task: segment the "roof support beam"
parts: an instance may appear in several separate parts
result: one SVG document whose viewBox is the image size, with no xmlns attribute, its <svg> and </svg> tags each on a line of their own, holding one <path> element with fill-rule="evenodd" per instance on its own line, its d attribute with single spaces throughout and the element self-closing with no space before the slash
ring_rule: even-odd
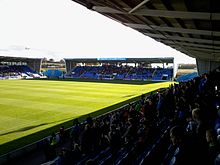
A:
<svg viewBox="0 0 220 165">
<path fill-rule="evenodd" d="M 218 53 L 220 53 L 220 50 L 210 49 L 203 48 L 189 47 L 185 47 L 186 49 L 190 51 L 190 50 L 194 50 L 198 51 L 202 52 L 200 51 L 207 53 L 215 53 L 213 52 Z"/>
<path fill-rule="evenodd" d="M 136 24 L 130 23 L 124 23 L 124 25 L 128 26 L 135 29 L 142 29 L 151 30 L 155 30 L 163 32 L 173 32 L 177 33 L 194 34 L 201 35 L 216 36 L 220 36 L 220 32 L 218 31 L 199 30 L 195 29 L 188 29 L 172 27 L 165 27 L 153 25 Z"/>
<path fill-rule="evenodd" d="M 167 35 L 157 34 L 147 33 L 143 33 L 146 35 L 150 37 L 164 39 L 176 40 L 181 41 L 196 42 L 200 43 L 215 44 L 220 45 L 220 41 L 215 41 L 206 39 L 194 38 L 183 37 L 177 36 Z"/>
<path fill-rule="evenodd" d="M 127 13 L 131 13 L 130 14 L 132 13 L 138 9 L 149 1 L 150 0 L 145 0 L 143 1 L 136 6 Z"/>
<path fill-rule="evenodd" d="M 152 25 L 141 24 L 129 23 L 124 23 L 124 25 L 129 27 L 132 28 L 136 29 L 140 29 L 153 30 L 152 27 Z"/>
<path fill-rule="evenodd" d="M 200 57 L 198 58 L 207 59 L 217 59 L 215 58 L 216 54 L 217 53 L 210 53 L 194 50 L 190 50 L 189 52 L 189 56 L 190 54 L 192 56 L 193 54 L 196 58 Z"/>
<path fill-rule="evenodd" d="M 92 9 L 93 10 L 94 10 L 100 13 L 106 13 L 121 14 L 125 14 L 125 12 L 119 11 L 119 10 L 108 7 L 97 6 L 93 6 Z"/>
<path fill-rule="evenodd" d="M 159 17 L 163 17 L 174 18 L 191 19 L 208 20 L 210 20 L 211 16 L 211 13 L 203 12 L 196 12 L 180 11 L 176 11 L 160 10 L 153 10 L 145 9 L 141 9 L 131 14 L 138 15 L 148 16 Z M 220 13 L 212 13 L 212 20 L 217 19 L 219 17 Z"/>
<path fill-rule="evenodd" d="M 125 12 L 115 9 L 108 7 L 97 6 L 93 6 L 92 9 L 98 12 L 103 13 L 121 14 L 128 15 L 126 14 L 139 15 L 145 16 L 162 17 L 174 18 L 191 19 L 207 20 L 211 20 L 210 19 L 214 21 L 216 20 L 220 20 L 220 13 L 216 13 L 198 12 L 178 11 L 159 10 L 143 9 L 139 9 L 138 11 L 130 13 Z M 129 8 L 124 8 L 125 11 L 131 11 L 131 9 Z"/>
<path fill-rule="evenodd" d="M 215 49 L 220 50 L 220 46 L 209 45 L 205 44 L 198 44 L 194 43 L 180 42 L 175 42 L 175 43 L 172 41 L 170 41 L 166 40 L 168 41 L 164 41 L 162 42 L 168 45 L 177 45 L 191 47 L 204 48 Z"/>
</svg>

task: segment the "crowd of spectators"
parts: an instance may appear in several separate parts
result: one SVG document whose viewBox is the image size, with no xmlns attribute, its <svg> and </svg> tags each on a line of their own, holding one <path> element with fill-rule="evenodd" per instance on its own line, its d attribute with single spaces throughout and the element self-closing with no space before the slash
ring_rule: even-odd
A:
<svg viewBox="0 0 220 165">
<path fill-rule="evenodd" d="M 173 165 L 203 164 L 210 165 L 216 165 L 220 164 L 220 110 L 219 106 L 220 102 L 220 73 L 218 69 L 208 74 L 204 74 L 187 82 L 174 83 L 166 89 L 156 91 L 146 95 L 143 94 L 140 99 L 121 108 L 95 118 L 88 116 L 86 120 L 81 124 L 78 119 L 73 119 L 73 126 L 67 129 L 62 126 L 57 133 L 52 133 L 50 137 L 44 139 L 43 148 L 45 159 L 45 165 L 54 164 L 58 165 L 81 164 L 123 164 L 127 165 L 132 164 Z"/>
<path fill-rule="evenodd" d="M 209 74 L 205 74 L 189 81 L 171 85 L 167 89 L 153 93 L 147 96 L 143 95 L 137 102 L 131 103 L 127 106 L 121 109 L 104 115 L 94 119 L 89 116 L 83 124 L 79 123 L 76 118 L 73 122 L 73 127 L 68 132 L 62 127 L 59 133 L 59 140 L 54 141 L 55 133 L 48 142 L 46 155 L 47 161 L 52 160 L 60 165 L 65 164 L 101 164 L 100 159 L 110 154 L 110 161 L 108 158 L 108 163 L 117 164 L 118 159 L 124 159 L 120 156 L 124 148 L 128 153 L 132 150 L 136 158 L 133 158 L 131 164 L 143 153 L 149 144 L 155 143 L 155 139 L 159 136 L 162 129 L 168 129 L 170 139 L 164 143 L 167 152 L 162 156 L 160 163 L 166 165 L 171 164 L 175 165 L 198 164 L 216 165 L 219 164 L 220 150 L 219 139 L 220 141 L 220 111 L 219 107 L 220 99 L 220 93 L 219 88 L 220 84 L 219 77 L 219 72 L 216 71 Z M 71 141 L 70 145 L 58 151 L 56 145 L 61 144 L 68 139 Z M 155 162 L 147 162 L 150 164 L 155 164 Z"/>
<path fill-rule="evenodd" d="M 78 66 L 74 68 L 71 72 L 69 76 L 75 78 L 83 78 L 102 79 L 112 79 L 131 80 L 161 80 L 165 77 L 163 76 L 166 75 L 166 80 L 171 80 L 173 76 L 173 69 L 171 68 L 149 68 L 143 67 L 123 66 L 107 65 L 103 65 L 101 66 Z"/>
<path fill-rule="evenodd" d="M 175 148 L 175 152 L 171 153 L 172 157 L 171 164 L 179 165 L 190 164 L 199 164 L 216 165 L 220 163 L 217 158 L 220 153 L 219 138 L 220 123 L 219 121 L 220 117 L 220 113 L 219 106 L 220 100 L 219 93 L 220 95 L 219 87 L 220 83 L 219 78 L 219 74 L 218 70 L 209 74 L 205 74 L 190 81 L 176 85 L 176 88 L 172 89 L 173 95 L 175 102 L 174 106 L 175 108 L 174 115 L 172 119 L 172 123 L 173 127 L 170 131 L 170 135 L 172 143 Z"/>
<path fill-rule="evenodd" d="M 15 68 L 4 65 L 0 65 L 0 79 L 6 79 L 10 77 L 16 77 L 20 76 L 19 71 L 18 73 L 16 69 L 15 71 Z"/>
<path fill-rule="evenodd" d="M 148 141 L 152 141 L 156 135 L 158 131 L 158 121 L 162 121 L 157 114 L 157 104 L 158 95 L 153 95 L 153 94 L 147 98 L 143 95 L 139 101 L 135 103 L 132 103 L 122 109 L 112 112 L 102 116 L 95 119 L 88 117 L 84 123 L 80 124 L 76 118 L 73 122 L 73 127 L 69 130 L 67 134 L 59 132 L 57 135 L 53 134 L 51 135 L 50 139 L 47 140 L 47 144 L 45 152 L 46 160 L 49 161 L 53 159 L 59 164 L 75 164 L 80 161 L 85 160 L 85 162 L 90 162 L 94 160 L 91 159 L 95 157 L 104 151 L 112 156 L 112 161 L 116 161 L 118 154 L 121 148 L 128 149 L 135 145 L 138 148 L 136 152 L 141 152 L 144 148 Z M 58 153 L 56 145 L 59 145 L 66 141 L 64 140 L 68 138 L 71 142 L 69 147 L 61 148 Z"/>
<path fill-rule="evenodd" d="M 11 78 L 18 79 L 23 77 L 27 77 L 40 76 L 36 74 L 37 73 L 28 67 L 29 66 L 23 65 L 0 65 L 0 79 L 13 79 Z"/>
</svg>

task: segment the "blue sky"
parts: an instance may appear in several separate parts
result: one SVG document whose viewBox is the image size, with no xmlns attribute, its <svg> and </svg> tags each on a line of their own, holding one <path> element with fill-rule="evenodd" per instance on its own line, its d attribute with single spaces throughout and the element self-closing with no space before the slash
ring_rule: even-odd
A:
<svg viewBox="0 0 220 165">
<path fill-rule="evenodd" d="M 178 63 L 195 63 L 195 59 L 189 57 L 142 34 L 132 29 L 99 14 L 69 0 L 0 0 L 0 18 L 1 22 L 0 33 L 0 55 L 12 56 L 35 57 L 43 57 L 59 59 L 64 58 L 98 58 L 103 57 L 116 58 L 114 57 L 123 58 L 121 57 L 130 58 L 169 57 L 174 57 L 177 64 Z"/>
</svg>

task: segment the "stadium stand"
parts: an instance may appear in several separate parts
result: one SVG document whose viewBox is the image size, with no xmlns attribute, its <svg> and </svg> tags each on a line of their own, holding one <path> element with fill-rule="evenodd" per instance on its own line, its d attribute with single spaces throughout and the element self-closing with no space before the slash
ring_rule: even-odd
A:
<svg viewBox="0 0 220 165">
<path fill-rule="evenodd" d="M 0 79 L 8 79 L 27 78 L 39 78 L 43 76 L 40 73 L 40 68 L 42 59 L 40 58 L 30 58 L 18 57 L 0 56 Z"/>
<path fill-rule="evenodd" d="M 14 79 L 19 78 L 37 78 L 41 77 L 41 75 L 37 73 L 28 67 L 29 66 L 23 65 L 0 65 L 0 79 L 9 79 L 16 78 Z"/>
<path fill-rule="evenodd" d="M 48 77 L 49 78 L 58 78 L 62 76 L 63 72 L 59 70 L 48 70 L 42 73 L 42 74 Z"/>
<path fill-rule="evenodd" d="M 118 67 L 113 65 L 110 65 L 106 66 L 78 66 L 74 68 L 68 76 L 69 77 L 76 78 L 80 78 L 99 79 L 106 79 L 111 80 L 115 79 L 122 80 L 172 80 L 173 76 L 173 69 L 167 68 L 158 68 L 152 69 L 154 68 L 148 68 L 138 67 L 138 68 L 130 66 L 124 66 Z"/>
<path fill-rule="evenodd" d="M 70 78 L 76 78 L 95 79 L 99 79 L 112 80 L 116 79 L 119 80 L 155 80 L 153 81 L 162 80 L 166 80 L 168 81 L 173 80 L 174 74 L 173 66 L 174 60 L 173 58 L 102 58 L 92 59 L 65 59 L 67 73 L 65 77 Z"/>
<path fill-rule="evenodd" d="M 73 127 L 63 132 L 63 127 L 56 136 L 54 135 L 44 140 L 44 158 L 41 163 L 45 165 L 48 164 L 86 164 L 89 162 L 96 164 L 153 164 L 151 165 L 160 164 L 166 165 L 175 164 L 215 164 L 220 153 L 219 136 L 220 123 L 219 102 L 220 93 L 219 88 L 220 84 L 219 78 L 220 76 L 217 70 L 212 73 L 200 76 L 186 82 L 182 82 L 178 84 L 171 85 L 169 88 L 154 94 L 143 96 L 136 102 L 131 103 L 121 108 L 93 119 L 89 115 L 84 123 L 80 123 L 76 120 L 73 121 Z M 56 137 L 56 146 L 53 143 L 52 137 Z"/>
<path fill-rule="evenodd" d="M 180 76 L 175 80 L 178 82 L 185 82 L 190 80 L 196 77 L 198 77 L 198 73 L 196 72 L 192 72 L 194 73 L 185 74 Z"/>
</svg>

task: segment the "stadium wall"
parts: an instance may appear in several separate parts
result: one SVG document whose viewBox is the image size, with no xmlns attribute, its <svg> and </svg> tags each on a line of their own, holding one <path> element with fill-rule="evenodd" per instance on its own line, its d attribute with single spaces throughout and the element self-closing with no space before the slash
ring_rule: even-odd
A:
<svg viewBox="0 0 220 165">
<path fill-rule="evenodd" d="M 196 59 L 197 66 L 198 70 L 198 74 L 201 75 L 205 73 L 209 73 L 209 72 L 214 70 L 215 69 L 220 66 L 220 62 L 216 61 L 212 61 L 204 60 Z"/>
</svg>

